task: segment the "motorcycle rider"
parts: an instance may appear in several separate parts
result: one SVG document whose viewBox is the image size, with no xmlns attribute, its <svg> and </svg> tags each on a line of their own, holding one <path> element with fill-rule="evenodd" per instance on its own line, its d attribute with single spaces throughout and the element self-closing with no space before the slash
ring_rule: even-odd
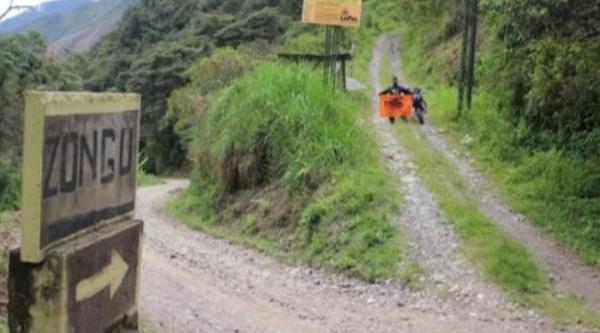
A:
<svg viewBox="0 0 600 333">
<path fill-rule="evenodd" d="M 412 95 L 412 91 L 409 89 L 403 86 L 398 84 L 398 78 L 394 75 L 392 86 L 391 86 L 379 93 L 379 95 L 402 95 L 400 94 Z M 390 123 L 394 124 L 395 122 L 395 117 L 389 117 Z"/>
</svg>

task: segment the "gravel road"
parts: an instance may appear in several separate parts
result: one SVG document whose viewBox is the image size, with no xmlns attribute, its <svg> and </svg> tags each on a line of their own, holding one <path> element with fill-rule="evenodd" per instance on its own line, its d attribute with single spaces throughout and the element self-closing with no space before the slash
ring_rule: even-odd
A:
<svg viewBox="0 0 600 333">
<path fill-rule="evenodd" d="M 508 301 L 495 286 L 484 281 L 475 269 L 468 264 L 457 250 L 458 242 L 435 200 L 418 179 L 415 166 L 407 153 L 396 142 L 389 125 L 374 114 L 372 118 L 381 142 L 381 155 L 388 165 L 390 174 L 397 176 L 406 200 L 405 206 L 394 221 L 409 234 L 409 258 L 424 267 L 424 289 L 413 291 L 392 280 L 372 285 L 304 267 L 286 266 L 254 250 L 196 232 L 165 212 L 166 201 L 173 193 L 183 190 L 189 183 L 184 180 L 169 180 L 163 185 L 143 188 L 138 191 L 137 217 L 145 221 L 145 234 L 140 302 L 142 315 L 165 332 L 254 332 L 258 333 L 301 332 L 420 332 L 588 332 L 579 327 L 557 327 L 534 312 L 517 306 Z M 380 89 L 378 76 L 383 52 L 388 46 L 393 52 L 398 49 L 397 38 L 382 37 L 377 40 L 370 69 L 372 86 Z M 399 62 L 394 60 L 392 68 L 399 73 Z M 377 95 L 374 89 L 373 98 L 375 112 Z"/>
<path fill-rule="evenodd" d="M 216 239 L 194 231 L 164 213 L 166 201 L 171 194 L 186 187 L 187 181 L 169 180 L 165 185 L 139 189 L 137 215 L 146 222 L 142 271 L 141 308 L 142 316 L 164 331 L 181 333 L 194 332 L 358 332 L 552 332 L 560 330 L 538 320 L 537 316 L 515 312 L 506 316 L 468 312 L 460 301 L 460 308 L 452 308 L 448 301 L 433 299 L 425 292 L 412 292 L 391 281 L 374 285 L 330 275 L 304 267 L 289 267 L 253 250 L 236 245 L 226 240 Z M 486 295 L 469 309 L 482 308 L 487 301 Z"/>
</svg>

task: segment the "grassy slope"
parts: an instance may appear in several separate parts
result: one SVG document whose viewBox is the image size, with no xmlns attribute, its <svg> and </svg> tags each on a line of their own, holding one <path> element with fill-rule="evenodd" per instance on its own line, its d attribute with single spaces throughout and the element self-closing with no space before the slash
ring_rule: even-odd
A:
<svg viewBox="0 0 600 333">
<path fill-rule="evenodd" d="M 296 66 L 269 64 L 261 67 L 238 81 L 221 96 L 203 119 L 195 145 L 199 148 L 200 164 L 190 189 L 171 203 L 171 210 L 196 228 L 253 246 L 287 262 L 306 263 L 370 281 L 399 275 L 398 265 L 403 257 L 403 245 L 400 231 L 389 223 L 390 216 L 397 213 L 401 200 L 396 184 L 387 177 L 385 166 L 379 158 L 373 134 L 367 119 L 368 100 L 363 96 L 352 96 L 322 88 L 320 73 Z M 250 186 L 228 193 L 220 176 L 235 163 L 241 172 L 254 163 L 248 153 L 256 150 L 257 137 L 259 142 L 269 142 L 268 183 L 258 186 Z M 230 158 L 232 146 L 236 157 Z"/>
</svg>

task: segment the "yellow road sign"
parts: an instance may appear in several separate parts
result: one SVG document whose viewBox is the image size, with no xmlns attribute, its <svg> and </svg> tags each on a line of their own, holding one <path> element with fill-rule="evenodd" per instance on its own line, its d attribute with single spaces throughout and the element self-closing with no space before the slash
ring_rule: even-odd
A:
<svg viewBox="0 0 600 333">
<path fill-rule="evenodd" d="M 302 22 L 309 23 L 347 27 L 358 27 L 360 23 L 362 11 L 362 0 L 304 0 Z"/>
</svg>

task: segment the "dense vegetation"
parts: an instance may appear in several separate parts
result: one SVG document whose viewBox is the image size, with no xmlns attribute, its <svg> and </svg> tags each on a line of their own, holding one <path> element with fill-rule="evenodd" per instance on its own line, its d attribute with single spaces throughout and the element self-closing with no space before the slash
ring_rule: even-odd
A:
<svg viewBox="0 0 600 333">
<path fill-rule="evenodd" d="M 600 32 L 597 23 L 600 8 L 595 2 L 577 1 L 510 1 L 498 0 L 483 2 L 478 42 L 479 56 L 477 64 L 477 94 L 473 111 L 455 119 L 456 92 L 450 86 L 456 79 L 460 47 L 461 24 L 463 17 L 460 1 L 426 1 L 406 4 L 405 47 L 405 65 L 417 83 L 428 85 L 434 120 L 452 130 L 450 134 L 478 156 L 498 184 L 509 203 L 532 220 L 574 247 L 585 261 L 600 267 L 600 116 L 600 93 L 597 88 L 600 83 Z M 433 21 L 441 22 L 435 25 L 421 24 Z"/>
<path fill-rule="evenodd" d="M 156 173 L 183 166 L 186 159 L 186 139 L 174 131 L 175 117 L 164 117 L 168 109 L 167 100 L 173 91 L 189 82 L 190 78 L 186 73 L 189 67 L 200 59 L 211 54 L 218 47 L 229 46 L 247 50 L 256 55 L 265 54 L 274 48 L 285 28 L 291 24 L 291 18 L 299 16 L 301 3 L 291 0 L 215 1 L 211 0 L 199 1 L 194 0 L 176 1 L 142 1 L 128 10 L 116 30 L 108 36 L 88 53 L 62 56 L 57 59 L 49 55 L 48 48 L 41 36 L 35 33 L 24 33 L 0 39 L 0 100 L 2 104 L 0 130 L 0 210 L 16 208 L 18 202 L 20 157 L 22 129 L 23 99 L 22 94 L 25 89 L 52 90 L 77 90 L 138 92 L 143 94 L 142 127 L 142 158 L 145 171 Z M 78 24 L 81 16 L 71 17 Z M 108 4 L 91 4 L 103 7 Z M 52 25 L 58 31 L 61 27 Z"/>
<path fill-rule="evenodd" d="M 0 211 L 17 208 L 19 201 L 20 168 L 23 113 L 24 104 L 23 91 L 27 89 L 54 90 L 77 90 L 81 88 L 82 82 L 75 69 L 73 59 L 69 58 L 58 60 L 46 57 L 46 44 L 39 33 L 26 33 L 7 38 L 0 38 L 0 106 L 0 149 Z"/>
<path fill-rule="evenodd" d="M 167 0 L 155 1 L 146 0 L 128 10 L 118 28 L 90 52 L 88 68 L 83 72 L 86 79 L 85 88 L 96 91 L 126 91 L 143 93 L 142 130 L 142 149 L 149 162 L 144 166 L 151 172 L 162 172 L 171 168 L 181 167 L 185 162 L 186 148 L 168 120 L 161 122 L 167 110 L 167 101 L 171 92 L 187 83 L 189 78 L 184 73 L 197 59 L 210 55 L 215 48 L 228 46 L 243 49 L 251 49 L 257 54 L 263 54 L 273 48 L 274 44 L 280 37 L 292 16 L 299 16 L 299 2 L 289 0 L 217 1 L 209 0 L 203 1 L 191 0 L 177 1 Z"/>
<path fill-rule="evenodd" d="M 279 64 L 262 64 L 220 92 L 209 107 L 196 113 L 193 157 L 197 161 L 192 187 L 173 204 L 173 208 L 194 226 L 208 231 L 223 230 L 230 236 L 241 238 L 253 245 L 293 261 L 302 261 L 339 271 L 368 280 L 395 275 L 402 254 L 397 232 L 388 221 L 398 208 L 399 195 L 393 182 L 387 178 L 370 129 L 364 125 L 366 102 L 362 97 L 351 98 L 340 92 L 323 89 L 321 75 L 306 68 Z"/>
</svg>

